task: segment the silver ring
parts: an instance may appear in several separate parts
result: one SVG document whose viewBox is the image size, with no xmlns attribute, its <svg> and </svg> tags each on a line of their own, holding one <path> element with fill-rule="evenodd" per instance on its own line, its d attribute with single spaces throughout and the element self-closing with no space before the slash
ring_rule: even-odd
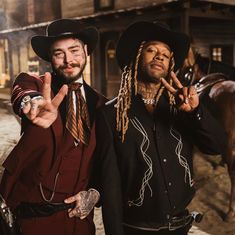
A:
<svg viewBox="0 0 235 235">
<path fill-rule="evenodd" d="M 31 101 L 31 97 L 28 95 L 24 97 L 23 96 L 22 102 L 25 103 L 30 102 Z"/>
<path fill-rule="evenodd" d="M 35 103 L 31 103 L 31 109 L 35 109 L 37 105 Z"/>
<path fill-rule="evenodd" d="M 25 106 L 26 105 L 31 101 L 31 97 L 28 95 L 24 97 L 23 98 L 20 105 L 21 107 L 22 110 Z"/>
<path fill-rule="evenodd" d="M 26 105 L 26 103 L 22 102 L 21 103 L 21 109 L 23 109 Z"/>
<path fill-rule="evenodd" d="M 36 96 L 32 98 L 31 97 L 31 101 L 36 100 L 40 100 L 44 98 L 40 95 L 41 96 Z"/>
</svg>

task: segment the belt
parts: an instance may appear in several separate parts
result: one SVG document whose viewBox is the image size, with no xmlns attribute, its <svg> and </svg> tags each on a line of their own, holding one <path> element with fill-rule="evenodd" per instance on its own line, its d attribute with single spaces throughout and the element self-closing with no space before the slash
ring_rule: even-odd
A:
<svg viewBox="0 0 235 235">
<path fill-rule="evenodd" d="M 201 222 L 203 215 L 197 212 L 191 212 L 186 215 L 182 216 L 176 216 L 172 217 L 169 221 L 163 224 L 154 224 L 153 226 L 149 227 L 147 227 L 140 224 L 142 223 L 135 224 L 123 223 L 123 225 L 131 228 L 148 231 L 157 231 L 166 229 L 170 231 L 173 231 L 186 226 L 192 224 L 193 222 L 194 221 L 198 223 Z"/>
<path fill-rule="evenodd" d="M 16 208 L 15 213 L 16 217 L 22 219 L 26 219 L 36 217 L 45 217 L 50 216 L 56 213 L 57 212 L 70 209 L 71 208 L 75 207 L 75 203 L 35 203 L 25 202 L 21 202 Z"/>
</svg>

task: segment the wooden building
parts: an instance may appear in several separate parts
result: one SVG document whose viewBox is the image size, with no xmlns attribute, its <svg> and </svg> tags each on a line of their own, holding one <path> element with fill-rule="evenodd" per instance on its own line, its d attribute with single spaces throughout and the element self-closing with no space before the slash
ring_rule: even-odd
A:
<svg viewBox="0 0 235 235">
<path fill-rule="evenodd" d="M 75 18 L 97 27 L 100 31 L 100 37 L 99 44 L 92 56 L 88 61 L 88 65 L 85 72 L 85 76 L 88 82 L 95 88 L 110 98 L 116 95 L 119 87 L 121 72 L 117 65 L 115 58 L 115 47 L 121 32 L 125 28 L 131 23 L 138 20 L 160 20 L 166 22 L 173 30 L 184 32 L 191 36 L 193 45 L 201 54 L 230 64 L 235 66 L 235 1 L 225 0 L 139 0 L 132 1 L 120 0 L 46 0 L 42 1 L 36 0 L 26 0 L 23 7 L 17 0 L 0 0 L 0 86 L 7 86 L 11 84 L 18 73 L 22 71 L 39 74 L 50 70 L 50 65 L 36 57 L 30 46 L 30 39 L 33 34 L 44 34 L 46 25 L 52 20 L 62 18 Z M 4 79 L 9 82 L 3 82 Z M 2 19 L 6 21 L 3 23 Z"/>
</svg>

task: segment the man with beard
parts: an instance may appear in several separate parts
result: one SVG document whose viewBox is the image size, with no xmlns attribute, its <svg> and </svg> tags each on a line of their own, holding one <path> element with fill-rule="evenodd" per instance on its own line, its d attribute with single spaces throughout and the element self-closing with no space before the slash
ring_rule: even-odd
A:
<svg viewBox="0 0 235 235">
<path fill-rule="evenodd" d="M 194 87 L 184 87 L 178 79 L 173 71 L 179 68 L 187 54 L 189 46 L 189 38 L 184 34 L 172 31 L 159 22 L 136 22 L 128 27 L 120 37 L 116 51 L 117 61 L 123 72 L 118 97 L 102 108 L 97 115 L 96 124 L 97 128 L 96 132 L 97 142 L 94 161 L 94 180 L 96 180 L 96 189 L 100 192 L 104 224 L 106 235 L 156 235 L 186 235 L 194 219 L 198 221 L 201 216 L 195 213 L 191 214 L 186 208 L 194 196 L 194 188 L 192 158 L 192 151 L 194 143 L 203 152 L 209 154 L 220 154 L 225 146 L 226 138 L 224 131 L 201 103 Z"/>
<path fill-rule="evenodd" d="M 99 194 L 96 190 L 88 188 L 88 183 L 92 157 L 96 142 L 94 128 L 95 110 L 107 100 L 84 82 L 82 74 L 86 64 L 86 58 L 95 48 L 98 38 L 98 32 L 96 28 L 83 25 L 78 20 L 62 19 L 53 22 L 47 26 L 47 36 L 34 36 L 31 40 L 32 48 L 39 57 L 51 63 L 53 72 L 37 77 L 22 72 L 16 79 L 13 86 L 12 101 L 14 111 L 22 118 L 22 137 L 4 163 L 5 170 L 0 187 L 0 191 L 7 203 L 15 213 L 23 235 L 49 235 L 53 234 L 62 235 L 88 235 L 95 234 L 92 209 L 99 198 Z"/>
</svg>

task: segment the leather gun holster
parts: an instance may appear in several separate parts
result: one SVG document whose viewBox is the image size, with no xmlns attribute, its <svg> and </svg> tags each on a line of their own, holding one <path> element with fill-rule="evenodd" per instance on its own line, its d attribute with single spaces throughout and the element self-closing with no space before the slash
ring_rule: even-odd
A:
<svg viewBox="0 0 235 235">
<path fill-rule="evenodd" d="M 11 210 L 10 209 L 7 205 L 4 199 L 0 193 L 0 234 L 3 235 L 20 235 L 20 229 Z"/>
</svg>

